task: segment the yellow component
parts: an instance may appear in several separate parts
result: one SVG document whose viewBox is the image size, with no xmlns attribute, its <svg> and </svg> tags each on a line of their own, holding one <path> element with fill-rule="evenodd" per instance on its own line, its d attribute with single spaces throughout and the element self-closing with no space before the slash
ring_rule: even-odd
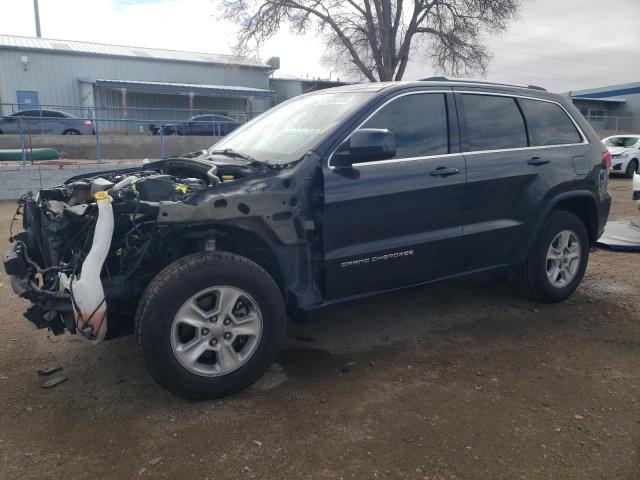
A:
<svg viewBox="0 0 640 480">
<path fill-rule="evenodd" d="M 105 200 L 110 199 L 110 198 L 109 194 L 105 191 L 99 191 L 94 194 L 94 198 L 97 200 Z"/>
<path fill-rule="evenodd" d="M 178 184 L 174 187 L 176 191 L 186 195 L 188 192 L 188 188 L 186 185 L 182 184 Z"/>
<path fill-rule="evenodd" d="M 118 256 L 123 256 L 125 253 L 124 249 L 122 248 L 120 248 L 114 253 Z"/>
<path fill-rule="evenodd" d="M 235 179 L 234 175 L 222 175 L 221 178 L 224 181 L 228 181 L 233 180 Z"/>
</svg>

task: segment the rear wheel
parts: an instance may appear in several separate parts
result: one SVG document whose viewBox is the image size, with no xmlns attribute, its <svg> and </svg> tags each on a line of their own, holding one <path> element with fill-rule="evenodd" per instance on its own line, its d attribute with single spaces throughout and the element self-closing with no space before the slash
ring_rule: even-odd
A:
<svg viewBox="0 0 640 480">
<path fill-rule="evenodd" d="M 568 298 L 575 290 L 581 281 L 587 266 L 590 246 L 588 233 L 584 224 L 580 218 L 571 212 L 563 211 L 556 211 L 548 218 L 538 236 L 525 262 L 520 266 L 516 276 L 516 284 L 523 293 L 529 297 L 544 302 L 557 302 Z"/>
<path fill-rule="evenodd" d="M 638 173 L 639 164 L 637 159 L 632 159 L 629 163 L 626 169 L 625 173 L 625 177 L 628 178 L 633 178 L 633 174 Z"/>
<path fill-rule="evenodd" d="M 152 376 L 166 389 L 180 396 L 195 399 L 209 399 L 233 394 L 247 387 L 257 380 L 273 362 L 284 343 L 286 332 L 286 315 L 282 296 L 273 279 L 259 266 L 246 258 L 228 253 L 218 252 L 190 255 L 171 264 L 152 281 L 141 300 L 136 319 L 136 333 L 138 348 Z"/>
</svg>

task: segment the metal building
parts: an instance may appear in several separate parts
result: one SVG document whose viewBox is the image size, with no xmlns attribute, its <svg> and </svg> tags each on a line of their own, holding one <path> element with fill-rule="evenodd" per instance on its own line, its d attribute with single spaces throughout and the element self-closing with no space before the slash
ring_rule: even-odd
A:
<svg viewBox="0 0 640 480">
<path fill-rule="evenodd" d="M 640 82 L 606 86 L 587 90 L 571 91 L 569 95 L 574 103 L 597 131 L 604 135 L 614 132 L 640 132 Z"/>
<path fill-rule="evenodd" d="M 183 118 L 202 110 L 219 112 L 243 121 L 270 108 L 274 93 L 270 89 L 269 76 L 277 67 L 277 58 L 272 65 L 234 56 L 140 47 L 101 44 L 66 40 L 0 35 L 0 114 L 7 115 L 18 109 L 41 106 L 56 106 L 78 116 L 92 115 L 113 118 L 137 118 L 144 120 Z"/>
<path fill-rule="evenodd" d="M 315 91 L 345 85 L 347 85 L 349 82 L 340 81 L 340 79 L 335 80 L 325 79 L 306 79 L 295 77 L 273 77 L 270 82 L 270 87 L 274 94 L 274 104 L 280 103 L 296 96 Z"/>
</svg>

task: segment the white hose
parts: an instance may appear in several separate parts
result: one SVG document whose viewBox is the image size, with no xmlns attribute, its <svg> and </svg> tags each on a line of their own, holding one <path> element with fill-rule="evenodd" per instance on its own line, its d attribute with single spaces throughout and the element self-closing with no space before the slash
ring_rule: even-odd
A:
<svg viewBox="0 0 640 480">
<path fill-rule="evenodd" d="M 96 223 L 92 246 L 82 265 L 80 275 L 72 276 L 69 280 L 64 273 L 60 276 L 63 286 L 72 292 L 74 313 L 78 327 L 78 332 L 96 343 L 101 341 L 105 338 L 107 331 L 107 307 L 103 288 L 100 276 L 103 264 L 110 248 L 114 226 L 114 219 L 111 198 L 106 191 L 96 192 L 95 198 L 98 208 L 98 218 Z"/>
</svg>

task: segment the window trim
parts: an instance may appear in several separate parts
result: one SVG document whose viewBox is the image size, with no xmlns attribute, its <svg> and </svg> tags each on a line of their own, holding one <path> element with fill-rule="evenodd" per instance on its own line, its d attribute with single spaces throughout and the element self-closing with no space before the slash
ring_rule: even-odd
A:
<svg viewBox="0 0 640 480">
<path fill-rule="evenodd" d="M 588 145 L 589 141 L 582 129 L 573 117 L 563 105 L 557 101 L 529 96 L 520 94 L 502 93 L 486 91 L 462 90 L 453 88 L 449 90 L 428 90 L 407 92 L 393 97 L 389 99 L 381 105 L 369 115 L 357 126 L 353 129 L 345 139 L 333 149 L 327 161 L 327 167 L 333 171 L 336 167 L 330 164 L 334 154 L 342 143 L 350 138 L 356 130 L 360 129 L 367 121 L 388 104 L 397 99 L 408 95 L 440 93 L 438 94 L 473 94 L 489 96 L 495 96 L 510 97 L 516 99 L 520 98 L 551 103 L 559 106 L 569 118 L 577 130 L 582 140 L 581 142 L 565 144 L 542 146 L 532 146 L 500 149 L 476 151 L 462 151 L 453 153 L 433 155 L 418 157 L 407 157 L 367 162 L 354 163 L 353 166 L 361 167 L 363 166 L 422 160 L 436 158 L 443 158 L 464 155 L 474 155 L 490 153 L 520 151 L 534 149 L 540 149 L 557 148 L 580 145 Z M 456 108 L 456 114 L 459 114 L 457 107 Z M 526 116 L 523 116 L 526 124 Z"/>
<path fill-rule="evenodd" d="M 438 94 L 451 94 L 452 90 L 423 90 L 407 92 L 393 97 L 383 103 L 370 114 L 359 124 L 354 128 L 344 140 L 337 145 L 331 153 L 327 162 L 328 169 L 336 169 L 331 163 L 333 156 L 339 147 L 352 136 L 354 132 L 361 128 L 365 124 L 382 109 L 392 102 L 403 97 L 411 95 Z M 425 158 L 444 157 L 456 155 L 461 155 L 458 151 L 457 153 L 452 153 L 413 157 L 406 157 L 375 161 L 354 163 L 353 166 L 360 166 L 378 164 L 394 163 L 402 161 L 420 160 Z M 445 96 L 445 106 L 447 109 L 447 133 L 449 144 L 449 149 L 451 149 L 451 134 L 449 122 L 449 113 L 448 109 L 453 107 L 451 107 Z"/>
</svg>

